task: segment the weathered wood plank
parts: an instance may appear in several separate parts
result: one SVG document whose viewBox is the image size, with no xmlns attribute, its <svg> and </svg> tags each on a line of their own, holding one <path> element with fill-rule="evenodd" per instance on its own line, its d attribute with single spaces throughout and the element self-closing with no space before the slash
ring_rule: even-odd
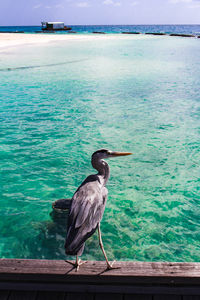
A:
<svg viewBox="0 0 200 300">
<path fill-rule="evenodd" d="M 7 259 L 0 259 L 0 280 L 9 281 L 21 281 L 25 280 L 34 281 L 64 282 L 85 283 L 83 282 L 96 283 L 104 283 L 109 281 L 109 284 L 140 284 L 154 284 L 158 283 L 162 284 L 196 284 L 200 285 L 200 263 L 164 263 L 160 262 L 156 263 L 144 262 L 116 262 L 115 266 L 120 268 L 107 271 L 106 270 L 105 262 L 97 262 L 91 261 L 81 266 L 79 272 L 76 272 L 71 265 L 63 261 L 41 260 L 29 260 Z"/>
<path fill-rule="evenodd" d="M 112 293 L 110 294 L 102 293 L 104 294 L 96 294 L 95 296 L 95 300 L 103 300 L 101 299 L 106 300 L 123 300 L 123 295 L 121 294 Z"/>
<path fill-rule="evenodd" d="M 120 269 L 106 271 L 105 262 L 97 262 L 91 261 L 81 266 L 79 272 L 76 272 L 71 265 L 63 261 L 35 260 L 0 259 L 0 300 L 52 300 L 108 300 L 190 300 L 200 300 L 200 263 L 164 263 L 160 262 L 156 263 L 144 262 L 118 262 L 114 265 Z"/>
<path fill-rule="evenodd" d="M 66 296 L 65 292 L 61 292 L 47 291 L 39 291 L 37 295 L 37 296 L 36 300 L 65 300 L 65 296 Z M 27 299 L 29 299 L 28 297 Z"/>
<path fill-rule="evenodd" d="M 8 300 L 9 295 L 10 291 L 8 290 L 0 290 L 0 300 Z"/>
<path fill-rule="evenodd" d="M 149 295 L 166 295 L 170 300 L 172 295 L 189 295 L 187 296 L 193 295 L 200 296 L 200 288 L 192 287 L 175 287 L 177 288 L 172 287 L 160 286 L 159 284 L 155 286 L 141 286 L 139 287 L 123 285 L 119 286 L 101 285 L 97 286 L 91 285 L 76 285 L 78 284 L 73 285 L 69 284 L 69 285 L 65 284 L 57 285 L 46 283 L 40 284 L 36 282 L 35 284 L 26 283 L 22 283 L 18 282 L 19 283 L 13 283 L 14 286 L 14 290 L 29 291 L 35 290 L 40 291 L 56 291 L 60 292 L 63 291 L 67 293 L 73 293 L 77 292 L 82 293 L 89 293 L 89 300 L 91 300 L 91 294 L 100 294 L 104 293 L 111 294 L 115 293 L 124 294 L 124 297 L 133 296 L 138 296 L 140 300 L 139 294 L 144 296 L 140 299 L 150 300 Z M 11 286 L 11 290 L 13 290 L 13 286 Z M 196 297 L 195 300 L 200 298 Z M 192 300 L 194 299 L 191 297 Z M 1 290 L 1 285 L 0 288 Z M 7 299 L 2 299 L 5 300 Z"/>
<path fill-rule="evenodd" d="M 151 295 L 124 295 L 124 299 L 122 300 L 153 300 L 153 296 Z"/>
<path fill-rule="evenodd" d="M 8 299 L 9 300 L 36 300 L 37 292 L 35 291 L 11 291 L 9 296 Z"/>
<path fill-rule="evenodd" d="M 90 261 L 81 266 L 79 270 L 78 275 L 94 275 L 111 276 L 109 275 L 117 276 L 119 275 L 123 277 L 132 276 L 166 276 L 175 277 L 179 276 L 184 277 L 200 277 L 200 263 L 178 263 L 146 262 L 116 262 L 114 265 L 120 269 L 114 269 L 107 272 L 103 272 L 106 270 L 106 266 L 105 262 L 100 262 Z M 0 273 L 19 273 L 37 273 L 41 272 L 45 274 L 47 273 L 52 274 L 65 274 L 69 272 L 71 276 L 72 274 L 77 276 L 77 272 L 73 269 L 71 265 L 61 260 L 28 260 L 6 259 L 0 259 Z"/>
<path fill-rule="evenodd" d="M 93 295 L 95 294 L 81 293 L 68 293 L 65 298 L 65 300 L 94 300 L 94 299 L 96 300 L 95 296 Z"/>
<path fill-rule="evenodd" d="M 167 295 L 154 295 L 153 300 L 178 300 L 182 300 L 182 296 L 180 295 L 169 295 L 171 296 Z M 169 298 L 170 296 L 170 299 Z"/>
<path fill-rule="evenodd" d="M 130 284 L 130 285 L 124 283 L 115 285 L 109 284 L 109 282 L 97 284 L 83 283 L 82 284 L 78 283 L 65 282 L 63 283 L 44 282 L 42 283 L 37 281 L 35 282 L 29 282 L 27 279 L 26 281 L 8 282 L 0 282 L 0 289 L 13 290 L 23 290 L 30 291 L 34 290 L 41 291 L 57 291 L 61 292 L 61 291 L 69 293 L 88 293 L 90 294 L 107 293 L 132 294 L 137 295 L 150 295 L 154 294 L 154 295 L 158 294 L 175 295 L 200 295 L 200 286 L 187 286 L 183 285 L 178 286 L 174 286 L 170 284 L 168 285 L 162 285 L 159 283 L 152 285 L 147 285 L 143 284 L 139 285 Z"/>
<path fill-rule="evenodd" d="M 182 299 L 183 300 L 200 300 L 200 294 L 199 296 L 195 295 L 191 295 L 187 296 L 183 296 Z"/>
<path fill-rule="evenodd" d="M 185 275 L 185 271 L 189 272 L 191 276 L 195 276 L 197 273 L 200 277 L 200 263 L 178 263 L 146 262 L 116 262 L 115 266 L 120 268 L 118 269 L 114 269 L 109 271 L 104 274 L 105 275 L 109 273 L 118 274 L 126 276 L 131 273 L 132 274 L 139 274 L 144 275 L 147 271 L 151 273 L 150 275 L 157 273 L 170 275 L 177 274 Z M 48 268 L 49 271 L 56 271 L 60 270 L 60 274 L 67 271 L 71 270 L 72 268 L 71 264 L 66 263 L 64 260 L 32 260 L 4 259 L 0 259 L 0 269 L 4 267 L 17 269 L 22 268 L 32 269 L 33 272 L 38 270 L 38 266 L 40 269 L 44 269 Z M 96 275 L 100 270 L 102 271 L 106 269 L 106 265 L 104 261 L 91 261 L 86 263 L 81 266 L 78 273 L 83 274 L 89 271 L 96 271 Z M 76 275 L 77 273 L 73 270 Z"/>
</svg>

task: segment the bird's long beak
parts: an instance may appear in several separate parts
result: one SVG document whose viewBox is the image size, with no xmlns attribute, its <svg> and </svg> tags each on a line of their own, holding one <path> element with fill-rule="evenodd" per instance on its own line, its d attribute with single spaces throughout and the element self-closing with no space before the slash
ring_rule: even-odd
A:
<svg viewBox="0 0 200 300">
<path fill-rule="evenodd" d="M 117 152 L 113 151 L 111 154 L 112 157 L 123 156 L 132 155 L 132 153 L 126 152 Z"/>
</svg>

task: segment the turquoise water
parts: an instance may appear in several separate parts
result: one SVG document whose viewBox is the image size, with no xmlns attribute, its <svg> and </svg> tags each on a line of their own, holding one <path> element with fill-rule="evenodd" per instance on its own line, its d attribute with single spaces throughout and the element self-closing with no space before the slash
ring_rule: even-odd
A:
<svg viewBox="0 0 200 300">
<path fill-rule="evenodd" d="M 181 24 L 183 25 L 177 24 L 163 25 L 110 25 L 76 25 L 66 24 L 69 25 L 72 29 L 72 30 L 78 33 L 85 34 L 91 33 L 94 31 L 102 31 L 108 33 L 120 33 L 124 31 L 134 31 L 143 33 L 148 32 L 157 32 L 172 33 L 176 33 L 200 35 L 200 26 L 199 24 L 187 25 Z M 26 33 L 33 33 L 36 31 L 41 30 L 41 26 L 0 26 L 0 32 L 18 32 L 23 31 Z M 68 32 L 56 32 L 53 34 L 68 34 Z"/>
<path fill-rule="evenodd" d="M 119 36 L 115 38 L 106 38 L 54 43 L 44 45 L 4 49 L 0 57 L 1 68 L 0 95 L 0 174 L 1 185 L 0 198 L 1 203 L 0 214 L 0 257 L 65 259 L 64 249 L 65 227 L 63 218 L 56 222 L 50 215 L 52 202 L 60 198 L 69 198 L 86 176 L 94 172 L 90 164 L 90 155 L 99 148 L 134 152 L 132 156 L 109 160 L 111 175 L 108 185 L 109 197 L 102 222 L 103 240 L 109 259 L 148 261 L 200 261 L 200 166 L 200 100 L 199 96 L 200 76 L 200 40 L 183 38 L 142 36 L 138 37 L 129 37 Z M 96 234 L 86 243 L 83 259 L 103 260 Z"/>
</svg>

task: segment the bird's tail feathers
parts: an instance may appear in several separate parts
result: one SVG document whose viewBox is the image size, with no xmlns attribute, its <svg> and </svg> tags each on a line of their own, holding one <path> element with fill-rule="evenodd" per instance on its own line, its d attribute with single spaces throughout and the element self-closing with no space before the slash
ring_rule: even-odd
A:
<svg viewBox="0 0 200 300">
<path fill-rule="evenodd" d="M 85 234 L 84 233 L 79 231 L 80 228 L 73 230 L 73 233 L 70 229 L 72 228 L 70 228 L 68 232 L 65 244 L 65 253 L 68 255 L 77 255 L 75 254 L 81 255 L 83 251 L 84 249 L 84 244 L 87 239 L 95 232 L 96 228 L 92 229 L 89 233 Z M 79 254 L 80 252 L 81 254 Z"/>
</svg>

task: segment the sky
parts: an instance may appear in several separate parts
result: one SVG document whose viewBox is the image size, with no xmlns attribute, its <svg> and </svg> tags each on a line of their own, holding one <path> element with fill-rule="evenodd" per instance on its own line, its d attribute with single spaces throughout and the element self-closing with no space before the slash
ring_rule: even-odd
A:
<svg viewBox="0 0 200 300">
<path fill-rule="evenodd" d="M 67 25 L 102 25 L 106 24 L 110 25 L 123 24 L 127 25 L 130 24 L 200 24 L 200 0 L 0 0 L 0 26 L 13 26 L 17 25 L 21 26 L 26 25 L 40 25 L 42 21 L 63 21 Z"/>
</svg>

